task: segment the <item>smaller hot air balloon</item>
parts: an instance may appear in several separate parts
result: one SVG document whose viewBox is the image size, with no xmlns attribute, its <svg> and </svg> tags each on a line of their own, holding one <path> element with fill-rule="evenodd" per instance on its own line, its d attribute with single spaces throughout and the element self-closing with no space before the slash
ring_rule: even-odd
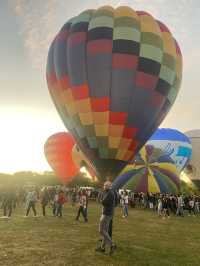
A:
<svg viewBox="0 0 200 266">
<path fill-rule="evenodd" d="M 97 181 L 96 172 L 93 166 L 90 161 L 89 161 L 85 155 L 80 149 L 77 144 L 75 144 L 72 150 L 72 157 L 76 166 L 80 169 L 80 168 L 85 167 L 88 172 L 91 176 L 94 182 L 96 179 Z"/>
<path fill-rule="evenodd" d="M 158 148 L 162 150 L 166 156 L 169 156 L 174 162 L 176 166 L 178 171 L 181 172 L 185 167 L 191 158 L 192 154 L 192 147 L 190 139 L 184 134 L 179 131 L 175 129 L 167 128 L 160 128 L 151 136 L 152 137 L 148 140 L 147 145 L 152 145 L 156 148 Z"/>
<path fill-rule="evenodd" d="M 118 188 L 127 181 L 130 180 L 125 186 L 127 188 L 132 190 L 136 192 L 142 192 L 147 193 L 145 192 L 160 193 L 177 193 L 180 187 L 180 181 L 177 169 L 171 158 L 168 156 L 164 155 L 162 150 L 150 145 L 145 145 L 136 157 L 134 165 L 130 165 L 124 169 L 119 177 L 115 180 L 113 184 L 113 188 Z"/>
<path fill-rule="evenodd" d="M 62 132 L 53 135 L 49 137 L 44 146 L 44 150 L 46 158 L 49 164 L 52 168 L 62 183 L 65 184 L 71 181 L 73 177 L 77 175 L 79 171 L 72 158 L 72 150 L 75 144 L 75 141 L 71 134 L 67 132 Z"/>
</svg>

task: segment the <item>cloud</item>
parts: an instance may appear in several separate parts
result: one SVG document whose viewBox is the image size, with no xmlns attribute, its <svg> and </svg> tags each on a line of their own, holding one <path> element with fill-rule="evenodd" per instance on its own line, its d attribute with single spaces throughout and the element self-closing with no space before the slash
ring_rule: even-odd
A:
<svg viewBox="0 0 200 266">
<path fill-rule="evenodd" d="M 199 34 L 194 30 L 198 31 L 200 24 L 198 13 L 200 14 L 200 6 L 194 6 L 194 1 L 188 0 L 176 0 L 172 1 L 164 0 L 103 0 L 74 0 L 69 2 L 65 0 L 50 0 L 46 1 L 36 0 L 10 0 L 15 14 L 18 16 L 21 27 L 21 35 L 24 40 L 24 47 L 34 67 L 41 69 L 46 65 L 46 59 L 49 45 L 61 26 L 71 17 L 85 9 L 90 8 L 94 8 L 106 4 L 116 7 L 120 5 L 128 5 L 137 10 L 144 10 L 152 14 L 156 18 L 167 24 L 178 41 L 184 53 L 187 53 L 191 48 L 191 39 L 195 43 L 199 43 Z"/>
<path fill-rule="evenodd" d="M 12 6 L 15 13 L 19 18 L 19 20 L 21 27 L 20 33 L 24 40 L 24 46 L 27 53 L 32 63 L 34 68 L 38 68 L 40 69 L 44 67 L 46 59 L 48 49 L 49 45 L 54 37 L 58 30 L 57 16 L 57 1 L 55 0 L 42 1 L 36 0 L 38 1 L 24 0 L 15 0 L 12 2 Z"/>
</svg>

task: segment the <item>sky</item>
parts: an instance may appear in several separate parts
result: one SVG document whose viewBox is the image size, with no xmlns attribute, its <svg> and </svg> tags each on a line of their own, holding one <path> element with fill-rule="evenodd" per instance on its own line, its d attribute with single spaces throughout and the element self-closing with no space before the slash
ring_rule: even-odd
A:
<svg viewBox="0 0 200 266">
<path fill-rule="evenodd" d="M 175 104 L 161 126 L 175 128 L 183 132 L 194 129 L 200 128 L 200 74 L 199 70 L 200 52 L 200 36 L 199 32 L 200 26 L 200 0 L 117 0 L 75 0 L 71 1 L 67 0 L 1 0 L 0 5 L 0 30 L 1 34 L 0 49 L 0 138 L 0 172 L 9 173 L 32 170 L 41 172 L 50 169 L 44 155 L 43 147 L 46 140 L 52 134 L 66 130 L 53 104 L 47 88 L 45 74 L 48 48 L 55 35 L 66 21 L 73 16 L 88 8 L 95 8 L 107 4 L 116 7 L 120 5 L 130 5 L 133 9 L 147 11 L 157 19 L 165 23 L 169 28 L 177 40 L 181 48 L 183 56 L 183 78 L 181 88 Z"/>
</svg>

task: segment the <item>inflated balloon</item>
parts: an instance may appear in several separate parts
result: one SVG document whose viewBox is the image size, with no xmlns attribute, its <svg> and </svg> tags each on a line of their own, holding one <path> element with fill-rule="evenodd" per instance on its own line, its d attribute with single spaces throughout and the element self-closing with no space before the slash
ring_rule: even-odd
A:
<svg viewBox="0 0 200 266">
<path fill-rule="evenodd" d="M 45 155 L 48 162 L 62 183 L 65 184 L 68 182 L 72 180 L 72 178 L 78 174 L 79 170 L 75 164 L 72 158 L 72 150 L 75 144 L 75 140 L 74 139 L 71 135 L 70 133 L 61 132 L 53 135 L 46 141 L 44 148 Z"/>
<path fill-rule="evenodd" d="M 192 153 L 192 146 L 189 138 L 178 130 L 167 128 L 160 128 L 162 129 L 157 129 L 156 131 L 147 142 L 147 145 L 153 145 L 153 146 L 162 150 L 166 156 L 170 156 L 170 157 L 174 162 L 176 166 L 178 171 L 181 172 L 187 164 L 190 159 L 191 159 Z"/>
<path fill-rule="evenodd" d="M 137 156 L 134 164 L 126 167 L 122 172 L 121 179 L 131 179 L 124 187 L 132 190 L 136 192 L 140 192 L 167 193 L 177 193 L 180 187 L 180 182 L 179 175 L 175 166 L 171 158 L 166 156 L 166 154 L 163 158 L 163 151 L 154 147 L 150 145 L 145 145 L 142 149 Z M 118 181 L 119 176 L 114 183 L 114 187 L 116 186 Z"/>
<path fill-rule="evenodd" d="M 82 169 L 80 168 L 85 167 L 88 172 L 91 176 L 94 181 L 97 179 L 95 170 L 94 168 L 85 155 L 80 149 L 78 146 L 78 145 L 75 144 L 72 150 L 72 157 L 74 162 L 77 167 L 77 168 Z"/>
<path fill-rule="evenodd" d="M 108 176 L 113 177 L 118 174 L 125 165 L 129 163 L 153 133 L 169 111 L 176 98 L 181 83 L 182 67 L 182 58 L 180 48 L 167 27 L 161 22 L 156 20 L 148 13 L 141 11 L 135 11 L 128 7 L 119 7 L 115 9 L 107 5 L 96 10 L 87 10 L 69 20 L 61 29 L 50 46 L 47 65 L 47 79 L 49 90 L 58 111 L 65 125 L 73 135 L 80 148 L 94 165 L 103 180 Z"/>
</svg>

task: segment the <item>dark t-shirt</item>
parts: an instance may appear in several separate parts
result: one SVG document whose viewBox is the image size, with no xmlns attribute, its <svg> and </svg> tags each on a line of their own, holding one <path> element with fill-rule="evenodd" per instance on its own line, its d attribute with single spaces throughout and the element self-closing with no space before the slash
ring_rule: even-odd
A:
<svg viewBox="0 0 200 266">
<path fill-rule="evenodd" d="M 115 196 L 114 192 L 110 189 L 105 191 L 102 194 L 101 202 L 103 206 L 103 214 L 108 216 L 112 216 L 114 212 L 115 204 Z"/>
</svg>

